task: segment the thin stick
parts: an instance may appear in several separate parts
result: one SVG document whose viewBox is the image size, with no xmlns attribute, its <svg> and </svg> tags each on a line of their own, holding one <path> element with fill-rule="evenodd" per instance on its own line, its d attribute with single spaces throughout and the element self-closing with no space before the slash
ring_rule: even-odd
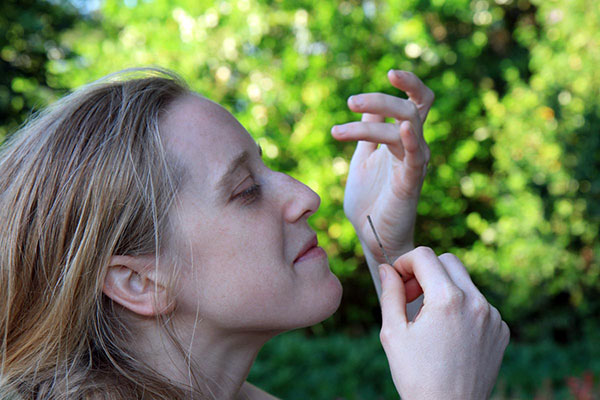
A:
<svg viewBox="0 0 600 400">
<path fill-rule="evenodd" d="M 393 264 L 386 252 L 375 229 L 374 225 L 370 216 L 371 215 L 367 215 L 367 218 L 375 237 L 378 244 L 380 248 L 387 263 L 392 266 Z"/>
</svg>

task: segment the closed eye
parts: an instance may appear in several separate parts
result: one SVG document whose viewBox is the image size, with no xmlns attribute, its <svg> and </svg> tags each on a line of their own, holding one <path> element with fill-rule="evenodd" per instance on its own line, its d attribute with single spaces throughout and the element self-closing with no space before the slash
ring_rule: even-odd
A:
<svg viewBox="0 0 600 400">
<path fill-rule="evenodd" d="M 244 205 L 249 204 L 255 201 L 260 196 L 261 192 L 261 186 L 255 183 L 251 185 L 251 186 L 239 193 L 234 196 L 234 200 L 240 200 Z"/>
</svg>

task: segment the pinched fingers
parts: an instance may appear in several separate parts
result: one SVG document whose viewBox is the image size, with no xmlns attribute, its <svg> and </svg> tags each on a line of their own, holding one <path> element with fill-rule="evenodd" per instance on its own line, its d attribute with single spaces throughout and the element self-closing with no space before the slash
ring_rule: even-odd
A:
<svg viewBox="0 0 600 400">
<path fill-rule="evenodd" d="M 382 264 L 379 268 L 379 273 L 382 286 L 382 291 L 380 299 L 382 314 L 382 340 L 389 338 L 383 332 L 389 332 L 402 325 L 407 323 L 405 287 L 401 277 L 394 268 L 387 264 Z"/>
<path fill-rule="evenodd" d="M 425 301 L 430 302 L 435 302 L 441 299 L 443 301 L 456 290 L 459 290 L 450 277 L 445 268 L 432 249 L 425 247 L 419 247 L 398 258 L 394 263 L 394 268 L 402 274 L 403 278 L 408 279 L 414 276 L 422 289 L 425 296 Z"/>
<path fill-rule="evenodd" d="M 384 347 L 387 349 L 397 335 L 399 329 L 406 327 L 408 320 L 406 304 L 420 295 L 422 291 L 418 283 L 415 279 L 411 279 L 404 281 L 395 268 L 387 264 L 382 264 L 379 268 L 380 279 L 382 286 L 382 291 L 380 299 L 382 314 L 382 328 L 380 334 L 380 339 Z"/>
<path fill-rule="evenodd" d="M 391 84 L 397 88 L 407 93 L 411 101 L 413 101 L 417 107 L 421 121 L 424 122 L 431 107 L 435 99 L 435 96 L 432 90 L 427 87 L 416 75 L 408 71 L 390 70 L 388 73 L 388 78 Z"/>
</svg>

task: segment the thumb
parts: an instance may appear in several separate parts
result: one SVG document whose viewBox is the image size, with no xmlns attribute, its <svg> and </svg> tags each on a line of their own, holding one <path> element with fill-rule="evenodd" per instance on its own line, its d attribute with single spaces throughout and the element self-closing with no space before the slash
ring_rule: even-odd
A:
<svg viewBox="0 0 600 400">
<path fill-rule="evenodd" d="M 382 292 L 380 300 L 382 312 L 382 326 L 395 326 L 407 324 L 405 287 L 403 281 L 398 273 L 394 268 L 387 264 L 382 264 L 379 268 L 380 277 L 382 288 Z"/>
</svg>

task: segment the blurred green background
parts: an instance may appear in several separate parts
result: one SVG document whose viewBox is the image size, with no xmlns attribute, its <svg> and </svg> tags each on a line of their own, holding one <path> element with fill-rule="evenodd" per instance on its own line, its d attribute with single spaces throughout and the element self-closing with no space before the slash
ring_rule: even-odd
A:
<svg viewBox="0 0 600 400">
<path fill-rule="evenodd" d="M 478 286 L 511 326 L 512 337 L 494 394 L 495 398 L 582 399 L 599 398 L 600 362 L 600 73 L 600 8 L 595 0 L 406 0 L 402 1 L 242 0 L 104 0 L 4 0 L 0 5 L 0 136 L 10 135 L 28 115 L 76 87 L 126 67 L 155 65 L 173 69 L 185 78 L 193 89 L 229 108 L 262 146 L 267 164 L 297 177 L 322 195 L 322 207 L 312 222 L 346 291 L 341 308 L 333 317 L 315 327 L 281 336 L 268 343 L 251 372 L 250 381 L 287 399 L 384 399 L 396 397 L 377 334 L 380 318 L 376 297 L 353 229 L 342 213 L 343 188 L 354 144 L 336 143 L 328 133 L 332 125 L 360 118 L 346 109 L 346 98 L 355 93 L 374 91 L 398 94 L 387 82 L 386 73 L 391 67 L 414 71 L 438 96 L 426 124 L 425 135 L 433 154 L 419 209 L 416 243 L 433 247 L 438 253 L 453 251 L 465 262 Z"/>
</svg>

